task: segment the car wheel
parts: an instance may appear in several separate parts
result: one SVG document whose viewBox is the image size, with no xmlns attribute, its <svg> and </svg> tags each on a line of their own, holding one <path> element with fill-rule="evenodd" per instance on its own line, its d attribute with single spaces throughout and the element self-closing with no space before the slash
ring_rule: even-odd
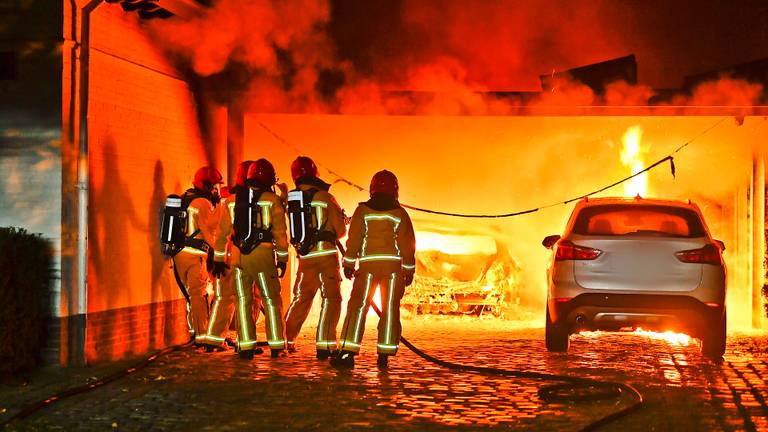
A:
<svg viewBox="0 0 768 432">
<path fill-rule="evenodd" d="M 724 311 L 722 316 L 717 323 L 707 330 L 705 334 L 702 338 L 702 344 L 701 348 L 702 354 L 713 359 L 718 359 L 722 357 L 725 352 L 727 336 L 726 326 L 727 318 L 726 312 Z"/>
<path fill-rule="evenodd" d="M 567 352 L 569 345 L 569 332 L 561 326 L 554 324 L 551 319 L 548 307 L 545 307 L 546 311 L 545 336 L 545 344 L 548 351 L 553 352 Z"/>
</svg>

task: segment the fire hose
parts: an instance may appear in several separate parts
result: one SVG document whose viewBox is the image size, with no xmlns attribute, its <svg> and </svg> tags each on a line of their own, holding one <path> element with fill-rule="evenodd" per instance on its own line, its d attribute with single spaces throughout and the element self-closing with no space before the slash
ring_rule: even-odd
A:
<svg viewBox="0 0 768 432">
<path fill-rule="evenodd" d="M 629 384 L 568 375 L 551 374 L 524 370 L 513 370 L 482 366 L 467 365 L 446 361 L 433 356 L 421 350 L 405 338 L 401 336 L 400 340 L 404 345 L 421 358 L 436 365 L 457 371 L 462 371 L 482 374 L 549 381 L 558 381 L 562 383 L 541 387 L 538 392 L 539 397 L 547 403 L 597 401 L 621 397 L 625 393 L 632 396 L 635 400 L 632 404 L 586 425 L 579 430 L 583 432 L 596 430 L 637 410 L 644 404 L 644 398 L 638 390 Z M 375 303 L 370 303 L 371 306 L 380 318 L 382 313 Z"/>
</svg>

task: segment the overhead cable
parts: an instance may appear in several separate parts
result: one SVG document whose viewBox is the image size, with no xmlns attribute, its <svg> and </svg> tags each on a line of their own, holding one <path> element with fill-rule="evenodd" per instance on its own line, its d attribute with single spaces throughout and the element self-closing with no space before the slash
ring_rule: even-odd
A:
<svg viewBox="0 0 768 432">
<path fill-rule="evenodd" d="M 617 181 L 588 193 L 546 205 L 518 211 L 498 214 L 472 214 L 449 212 L 424 208 L 401 203 L 402 207 L 412 210 L 431 214 L 465 218 L 508 218 L 537 212 L 541 210 L 561 205 L 566 205 L 572 202 L 580 200 L 605 191 L 614 187 L 620 185 L 669 161 L 671 173 L 674 178 L 676 170 L 673 156 L 698 139 L 706 134 L 725 121 L 729 117 L 723 117 L 678 147 L 669 154 L 653 163 L 643 169 Z M 284 145 L 290 148 L 299 155 L 303 154 L 302 149 L 287 140 L 259 120 L 258 125 Z M 315 161 L 317 165 L 324 169 L 337 179 L 334 183 L 344 183 L 361 191 L 368 191 L 366 188 L 350 180 L 322 164 Z"/>
</svg>

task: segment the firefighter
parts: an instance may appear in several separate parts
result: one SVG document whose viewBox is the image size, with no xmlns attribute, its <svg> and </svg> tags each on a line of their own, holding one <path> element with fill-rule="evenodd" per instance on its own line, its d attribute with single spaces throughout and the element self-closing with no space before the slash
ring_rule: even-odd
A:
<svg viewBox="0 0 768 432">
<path fill-rule="evenodd" d="M 207 352 L 221 351 L 226 348 L 224 333 L 229 329 L 235 310 L 235 297 L 236 290 L 234 272 L 230 271 L 232 262 L 237 259 L 238 249 L 233 247 L 230 239 L 234 217 L 234 210 L 237 193 L 244 193 L 248 190 L 245 184 L 248 169 L 253 162 L 249 160 L 240 163 L 236 171 L 235 185 L 227 189 L 228 197 L 222 192 L 222 201 L 221 210 L 214 248 L 214 262 L 211 274 L 216 279 L 215 288 L 215 299 L 212 306 L 205 344 Z M 253 303 L 253 321 L 256 322 L 258 318 L 260 299 L 255 297 Z M 237 314 L 235 322 L 238 334 L 242 334 L 241 325 L 242 321 Z M 255 348 L 253 352 L 258 353 L 262 352 L 261 348 Z M 249 293 L 253 291 L 253 286 L 248 286 Z"/>
<path fill-rule="evenodd" d="M 370 199 L 358 206 L 351 219 L 346 251 L 343 261 L 344 276 L 354 281 L 341 336 L 339 355 L 331 361 L 333 366 L 341 368 L 353 368 L 354 356 L 359 352 L 368 308 L 378 285 L 381 294 L 382 314 L 378 323 L 377 362 L 379 369 L 387 369 L 388 357 L 397 354 L 401 331 L 399 306 L 406 287 L 412 283 L 415 270 L 415 237 L 411 221 L 407 213 L 398 202 L 398 180 L 392 172 L 385 170 L 374 174 L 370 186 Z M 357 271 L 354 266 L 359 263 Z"/>
<path fill-rule="evenodd" d="M 281 199 L 272 189 L 276 182 L 275 170 L 270 162 L 265 159 L 259 159 L 249 166 L 246 180 L 247 190 L 236 195 L 233 242 L 239 253 L 233 253 L 234 274 L 240 334 L 238 340 L 240 358 L 252 359 L 256 344 L 255 323 L 251 311 L 253 303 L 253 283 L 257 285 L 265 310 L 265 320 L 268 343 L 273 359 L 285 351 L 286 346 L 279 279 L 285 275 L 288 257 L 285 212 Z"/>
<path fill-rule="evenodd" d="M 187 190 L 182 196 L 182 201 L 186 203 L 187 221 L 185 247 L 173 257 L 173 264 L 175 275 L 181 289 L 186 292 L 188 299 L 187 321 L 190 334 L 196 344 L 203 344 L 206 339 L 208 315 L 208 302 L 206 298 L 206 292 L 208 280 L 207 259 L 214 243 L 216 226 L 218 222 L 218 213 L 216 209 L 218 198 L 217 185 L 222 183 L 222 177 L 218 170 L 209 166 L 198 169 L 194 176 L 193 187 Z"/>
<path fill-rule="evenodd" d="M 291 225 L 291 241 L 296 248 L 299 261 L 297 276 L 293 292 L 293 299 L 286 313 L 286 333 L 289 353 L 295 351 L 295 339 L 307 317 L 316 293 L 320 289 L 322 301 L 320 316 L 316 336 L 316 357 L 321 360 L 328 359 L 337 348 L 336 330 L 341 310 L 339 259 L 336 243 L 346 234 L 345 217 L 343 211 L 329 191 L 330 185 L 319 179 L 316 165 L 309 157 L 300 156 L 291 164 L 291 173 L 297 189 L 288 195 L 288 208 Z"/>
</svg>

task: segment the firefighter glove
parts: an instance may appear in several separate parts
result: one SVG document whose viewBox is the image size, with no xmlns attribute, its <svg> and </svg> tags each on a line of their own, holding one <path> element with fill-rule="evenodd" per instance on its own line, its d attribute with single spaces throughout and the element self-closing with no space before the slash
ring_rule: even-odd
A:
<svg viewBox="0 0 768 432">
<path fill-rule="evenodd" d="M 403 275 L 404 282 L 405 286 L 409 286 L 412 284 L 414 276 L 414 273 L 412 272 L 405 272 Z"/>
<path fill-rule="evenodd" d="M 343 269 L 344 275 L 347 279 L 352 280 L 354 277 L 355 273 L 355 269 L 350 267 L 344 267 Z"/>
<path fill-rule="evenodd" d="M 226 270 L 229 267 L 223 262 L 214 262 L 213 265 L 211 273 L 214 278 L 222 278 L 225 276 Z"/>
<path fill-rule="evenodd" d="M 285 262 L 280 261 L 276 263 L 276 268 L 279 270 L 278 275 L 279 278 L 282 278 L 285 274 L 287 267 L 287 263 Z"/>
</svg>

